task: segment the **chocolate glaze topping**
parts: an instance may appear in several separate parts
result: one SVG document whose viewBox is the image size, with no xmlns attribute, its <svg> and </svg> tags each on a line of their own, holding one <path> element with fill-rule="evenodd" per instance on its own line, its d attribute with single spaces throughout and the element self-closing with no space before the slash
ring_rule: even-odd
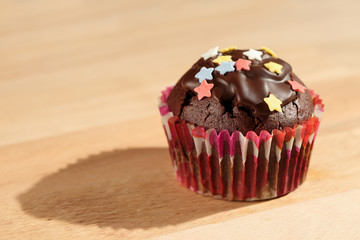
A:
<svg viewBox="0 0 360 240">
<path fill-rule="evenodd" d="M 297 93 L 291 89 L 291 86 L 286 82 L 289 80 L 297 81 L 303 85 L 302 81 L 293 74 L 291 66 L 286 62 L 279 58 L 275 58 L 263 50 L 258 50 L 263 52 L 262 62 L 255 59 L 251 60 L 250 70 L 235 71 L 222 74 L 215 69 L 212 74 L 214 80 L 207 80 L 208 83 L 213 83 L 214 87 L 211 91 L 212 97 L 222 104 L 230 103 L 234 106 L 246 106 L 252 108 L 256 115 L 267 115 L 272 114 L 264 100 L 272 92 L 276 97 L 282 101 L 282 107 L 292 101 L 297 97 Z M 201 57 L 192 67 L 180 80 L 182 88 L 191 90 L 195 95 L 194 88 L 200 85 L 199 79 L 194 77 L 202 67 L 211 67 L 216 68 L 219 64 L 211 62 L 218 56 L 214 56 L 205 60 Z M 230 51 L 217 54 L 231 55 L 234 62 L 240 58 L 249 60 L 243 53 L 248 50 L 230 50 Z M 277 63 L 283 66 L 281 74 L 272 73 L 263 65 L 271 61 Z"/>
</svg>

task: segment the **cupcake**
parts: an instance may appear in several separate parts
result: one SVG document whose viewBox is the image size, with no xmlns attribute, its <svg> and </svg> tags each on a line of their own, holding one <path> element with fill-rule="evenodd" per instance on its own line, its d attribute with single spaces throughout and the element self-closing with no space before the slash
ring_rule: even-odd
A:
<svg viewBox="0 0 360 240">
<path fill-rule="evenodd" d="M 206 52 L 181 78 L 175 85 L 164 90 L 160 99 L 159 108 L 167 138 L 172 162 L 178 179 L 184 186 L 197 193 L 222 199 L 248 201 L 275 198 L 291 192 L 304 182 L 308 169 L 311 153 L 323 110 L 323 105 L 319 96 L 307 88 L 303 82 L 293 73 L 291 66 L 266 47 L 258 49 L 240 50 L 234 47 L 225 48 L 221 50 L 216 47 Z"/>
</svg>

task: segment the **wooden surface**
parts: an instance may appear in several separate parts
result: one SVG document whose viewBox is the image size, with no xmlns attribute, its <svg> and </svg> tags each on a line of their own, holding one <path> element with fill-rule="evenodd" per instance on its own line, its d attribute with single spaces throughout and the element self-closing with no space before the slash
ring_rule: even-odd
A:
<svg viewBox="0 0 360 240">
<path fill-rule="evenodd" d="M 0 239 L 134 239 L 147 238 L 170 239 L 360 239 L 360 125 L 359 96 L 360 80 L 359 53 L 360 30 L 359 1 L 121 1 L 94 1 L 1 0 L 0 21 Z M 295 192 L 276 200 L 248 203 L 219 201 L 197 195 L 180 186 L 174 177 L 157 108 L 157 97 L 162 89 L 176 82 L 180 77 L 201 54 L 215 45 L 225 46 L 234 45 L 244 48 L 267 46 L 291 63 L 297 75 L 322 96 L 326 105 L 324 118 L 315 145 L 307 181 Z"/>
</svg>

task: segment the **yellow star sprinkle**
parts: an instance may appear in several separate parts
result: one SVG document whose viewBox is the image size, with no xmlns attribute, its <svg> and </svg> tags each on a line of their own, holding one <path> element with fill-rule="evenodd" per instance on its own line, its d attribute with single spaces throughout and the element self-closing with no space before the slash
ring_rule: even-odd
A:
<svg viewBox="0 0 360 240">
<path fill-rule="evenodd" d="M 223 56 L 218 56 L 217 58 L 212 61 L 212 62 L 216 63 L 220 65 L 221 63 L 225 61 L 226 62 L 231 62 L 232 60 L 232 56 L 228 55 L 221 55 Z"/>
<path fill-rule="evenodd" d="M 276 54 L 271 50 L 268 48 L 263 46 L 263 47 L 260 48 L 260 50 L 263 50 L 275 58 L 278 58 L 277 54 Z"/>
<path fill-rule="evenodd" d="M 224 48 L 218 51 L 222 53 L 227 52 L 232 50 L 236 50 L 238 48 L 234 46 L 229 47 L 225 48 Z"/>
<path fill-rule="evenodd" d="M 281 100 L 277 98 L 271 93 L 270 92 L 269 97 L 265 98 L 264 99 L 264 100 L 268 106 L 270 111 L 274 111 L 275 110 L 279 112 L 282 112 L 281 106 L 282 102 Z"/>
<path fill-rule="evenodd" d="M 282 70 L 283 66 L 277 63 L 271 61 L 263 65 L 269 70 L 269 71 L 274 73 L 281 74 L 282 72 Z"/>
</svg>

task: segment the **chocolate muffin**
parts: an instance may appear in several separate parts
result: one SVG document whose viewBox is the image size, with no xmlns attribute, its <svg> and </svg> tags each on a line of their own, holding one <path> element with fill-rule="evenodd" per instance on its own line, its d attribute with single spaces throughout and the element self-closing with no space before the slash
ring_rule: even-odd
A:
<svg viewBox="0 0 360 240">
<path fill-rule="evenodd" d="M 266 48 L 245 50 L 239 50 L 232 47 L 218 52 L 217 49 L 212 49 L 195 63 L 182 77 L 177 83 L 171 92 L 167 100 L 168 108 L 178 117 L 197 126 L 202 126 L 208 129 L 215 129 L 219 132 L 225 130 L 230 132 L 239 131 L 244 134 L 252 130 L 258 134 L 263 130 L 270 132 L 274 129 L 282 129 L 300 124 L 311 117 L 314 112 L 314 106 L 312 98 L 304 83 L 293 73 L 291 65 L 279 58 L 270 50 Z M 202 98 L 196 90 L 200 89 L 206 91 L 205 85 L 210 89 L 207 97 Z M 278 108 L 272 109 L 267 99 L 276 101 L 281 104 Z"/>
<path fill-rule="evenodd" d="M 295 190 L 306 178 L 313 146 L 322 115 L 324 106 L 318 95 L 307 89 L 303 82 L 293 73 L 290 65 L 276 56 L 274 52 L 267 48 L 240 50 L 233 47 L 220 50 L 216 47 L 205 53 L 184 75 L 175 85 L 164 90 L 159 100 L 159 108 L 169 147 L 171 159 L 178 179 L 184 186 L 199 194 L 227 200 L 253 201 L 278 197 Z"/>
</svg>

